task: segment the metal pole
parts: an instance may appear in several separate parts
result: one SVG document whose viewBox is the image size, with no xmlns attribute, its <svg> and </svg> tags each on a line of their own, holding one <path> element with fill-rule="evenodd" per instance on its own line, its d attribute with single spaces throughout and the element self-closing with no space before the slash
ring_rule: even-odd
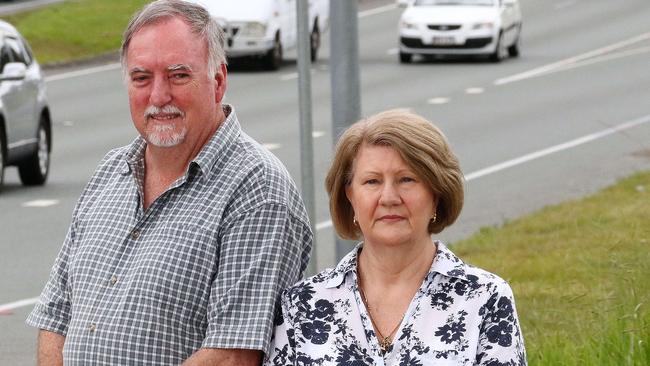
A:
<svg viewBox="0 0 650 366">
<path fill-rule="evenodd" d="M 330 0 L 331 55 L 330 60 L 332 99 L 332 123 L 333 141 L 335 145 L 344 130 L 361 117 L 361 106 L 358 46 L 358 7 L 357 0 Z M 352 249 L 354 243 L 340 239 L 336 236 L 336 258 L 340 259 Z"/>
<path fill-rule="evenodd" d="M 315 224 L 316 220 L 315 211 L 315 204 L 313 158 L 313 135 L 311 81 L 311 62 L 309 18 L 309 9 L 308 0 L 296 0 L 297 21 L 298 81 L 300 120 L 301 162 L 301 177 L 302 197 L 304 201 L 310 221 L 311 229 L 314 234 L 314 238 L 310 261 L 307 270 L 307 275 L 312 275 L 317 272 L 316 243 L 316 233 Z"/>
</svg>

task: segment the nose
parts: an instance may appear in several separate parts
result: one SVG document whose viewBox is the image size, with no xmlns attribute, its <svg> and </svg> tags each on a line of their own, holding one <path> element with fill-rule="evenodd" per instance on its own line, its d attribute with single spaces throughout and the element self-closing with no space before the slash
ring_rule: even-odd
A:
<svg viewBox="0 0 650 366">
<path fill-rule="evenodd" d="M 171 93 L 169 82 L 164 78 L 157 77 L 159 78 L 154 78 L 151 91 L 149 100 L 150 104 L 159 107 L 161 107 L 170 103 L 172 98 Z"/>
<path fill-rule="evenodd" d="M 382 188 L 379 204 L 387 206 L 392 206 L 397 205 L 401 203 L 401 198 L 397 189 L 397 187 L 389 182 L 385 183 Z"/>
</svg>

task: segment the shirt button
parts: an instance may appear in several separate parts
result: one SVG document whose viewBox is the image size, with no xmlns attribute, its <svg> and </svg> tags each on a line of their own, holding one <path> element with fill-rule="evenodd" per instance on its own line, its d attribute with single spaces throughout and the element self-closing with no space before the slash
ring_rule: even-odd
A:
<svg viewBox="0 0 650 366">
<path fill-rule="evenodd" d="M 94 324 L 90 324 L 88 328 L 91 333 L 95 331 L 96 329 L 96 325 Z"/>
<path fill-rule="evenodd" d="M 138 239 L 140 236 L 140 231 L 136 229 L 134 229 L 131 233 L 131 238 L 134 240 Z"/>
<path fill-rule="evenodd" d="M 116 276 L 114 275 L 113 275 L 110 280 L 110 284 L 113 285 L 115 285 L 116 284 L 118 280 Z"/>
</svg>

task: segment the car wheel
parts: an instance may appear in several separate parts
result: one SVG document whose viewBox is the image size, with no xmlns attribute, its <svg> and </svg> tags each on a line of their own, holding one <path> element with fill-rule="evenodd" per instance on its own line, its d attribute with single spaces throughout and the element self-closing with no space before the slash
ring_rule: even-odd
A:
<svg viewBox="0 0 650 366">
<path fill-rule="evenodd" d="M 504 39 L 504 33 L 500 31 L 495 51 L 494 52 L 490 57 L 490 60 L 494 62 L 500 62 L 506 58 L 508 54 L 508 50 L 505 44 Z"/>
<path fill-rule="evenodd" d="M 42 116 L 38 131 L 37 142 L 37 149 L 23 162 L 18 165 L 19 174 L 21 181 L 24 185 L 41 185 L 46 182 L 49 171 L 50 163 L 51 141 L 51 134 L 50 127 L 45 116 Z"/>
<path fill-rule="evenodd" d="M 508 52 L 509 56 L 514 57 L 518 57 L 520 56 L 521 44 L 521 26 L 519 26 L 519 30 L 517 34 L 517 37 L 514 43 L 509 47 L 508 48 Z"/>
<path fill-rule="evenodd" d="M 280 35 L 279 32 L 276 36 L 274 43 L 273 48 L 268 51 L 263 60 L 265 68 L 269 70 L 277 70 L 281 65 L 283 57 L 283 50 L 282 45 L 280 39 Z"/>
<path fill-rule="evenodd" d="M 4 132 L 2 124 L 0 124 L 0 192 L 2 189 L 4 178 L 5 158 L 6 160 L 5 154 L 6 148 Z"/>
<path fill-rule="evenodd" d="M 310 35 L 310 53 L 311 61 L 314 62 L 317 60 L 319 47 L 320 47 L 320 32 L 317 24 L 314 24 L 314 27 Z"/>
<path fill-rule="evenodd" d="M 400 63 L 411 63 L 413 55 L 409 53 L 402 52 L 400 51 L 399 55 L 399 59 Z"/>
</svg>

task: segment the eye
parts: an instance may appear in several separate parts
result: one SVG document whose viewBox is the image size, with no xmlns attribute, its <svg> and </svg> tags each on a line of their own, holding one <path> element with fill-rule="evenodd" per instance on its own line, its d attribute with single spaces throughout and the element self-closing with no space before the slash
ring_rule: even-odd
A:
<svg viewBox="0 0 650 366">
<path fill-rule="evenodd" d="M 416 182 L 416 179 L 413 177 L 407 176 L 400 178 L 400 182 L 405 183 Z"/>
<path fill-rule="evenodd" d="M 189 81 L 190 78 L 190 74 L 189 73 L 181 72 L 177 72 L 179 73 L 175 73 L 171 74 L 170 79 L 175 83 L 183 83 Z"/>
<path fill-rule="evenodd" d="M 372 185 L 380 183 L 378 179 L 370 178 L 372 179 L 367 179 L 364 181 L 363 182 L 364 185 Z"/>
<path fill-rule="evenodd" d="M 137 85 L 141 85 L 147 82 L 149 78 L 147 75 L 143 75 L 139 74 L 138 75 L 134 75 L 131 77 L 131 81 L 132 83 Z"/>
</svg>

